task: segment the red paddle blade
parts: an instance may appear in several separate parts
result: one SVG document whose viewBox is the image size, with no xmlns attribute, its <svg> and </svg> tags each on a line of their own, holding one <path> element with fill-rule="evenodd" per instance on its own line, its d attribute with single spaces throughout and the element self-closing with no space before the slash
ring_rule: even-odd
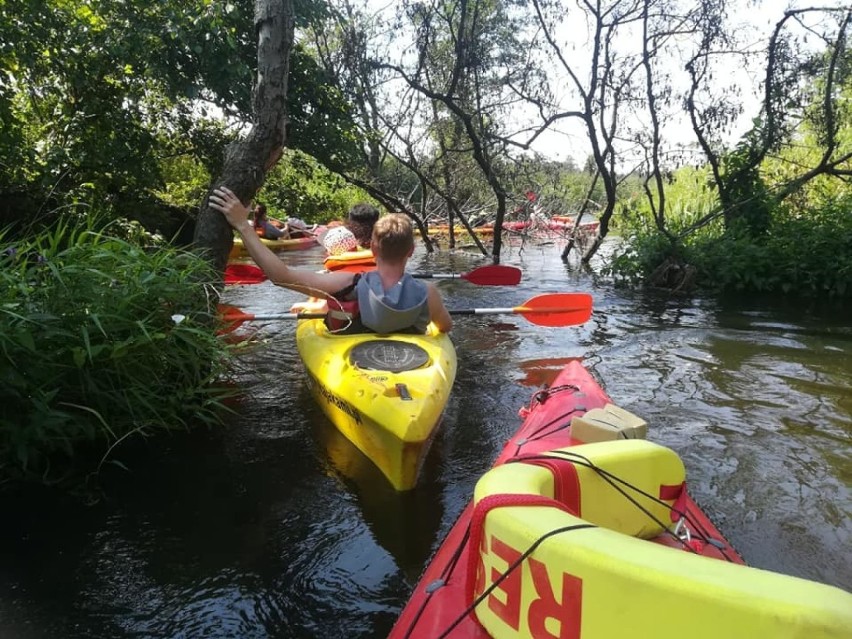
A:
<svg viewBox="0 0 852 639">
<path fill-rule="evenodd" d="M 259 267 L 249 264 L 230 263 L 226 265 L 224 276 L 224 282 L 226 285 L 249 284 L 257 284 L 266 281 L 267 277 Z"/>
<path fill-rule="evenodd" d="M 521 281 L 522 271 L 515 267 L 503 265 L 486 265 L 460 275 L 462 279 L 477 285 L 506 286 L 516 285 Z"/>
<path fill-rule="evenodd" d="M 255 316 L 245 312 L 238 307 L 226 304 L 217 304 L 217 310 L 221 324 L 217 330 L 217 334 L 221 335 L 233 332 L 238 328 L 246 321 L 251 321 Z"/>
<path fill-rule="evenodd" d="M 584 293 L 558 293 L 554 294 L 543 294 L 530 299 L 523 305 L 512 309 L 516 312 L 524 316 L 527 320 L 536 325 L 552 327 L 558 327 L 583 324 L 590 319 L 592 311 L 592 295 Z"/>
</svg>

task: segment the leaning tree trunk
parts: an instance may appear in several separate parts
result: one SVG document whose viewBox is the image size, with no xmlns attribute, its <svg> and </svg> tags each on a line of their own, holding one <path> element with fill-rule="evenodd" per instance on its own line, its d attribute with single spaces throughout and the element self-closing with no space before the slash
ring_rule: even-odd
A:
<svg viewBox="0 0 852 639">
<path fill-rule="evenodd" d="M 226 149 L 222 174 L 213 181 L 211 189 L 223 185 L 231 189 L 247 206 L 263 184 L 267 173 L 282 156 L 285 141 L 286 103 L 290 55 L 294 38 L 294 14 L 292 0 L 255 0 L 255 29 L 258 41 L 257 58 L 258 71 L 253 94 L 253 124 L 245 139 L 230 144 Z M 205 195 L 197 221 L 194 236 L 195 249 L 212 263 L 219 273 L 223 273 L 233 244 L 233 234 L 231 228 L 221 213 L 211 208 Z"/>
</svg>

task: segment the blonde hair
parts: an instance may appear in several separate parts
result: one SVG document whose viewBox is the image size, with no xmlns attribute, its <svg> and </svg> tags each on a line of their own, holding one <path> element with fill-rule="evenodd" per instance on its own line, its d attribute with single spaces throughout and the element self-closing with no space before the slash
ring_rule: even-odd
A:
<svg viewBox="0 0 852 639">
<path fill-rule="evenodd" d="M 414 236 L 412 223 L 405 214 L 390 214 L 379 219 L 373 227 L 372 238 L 373 247 L 376 254 L 384 260 L 393 263 L 405 260 L 414 247 Z"/>
</svg>

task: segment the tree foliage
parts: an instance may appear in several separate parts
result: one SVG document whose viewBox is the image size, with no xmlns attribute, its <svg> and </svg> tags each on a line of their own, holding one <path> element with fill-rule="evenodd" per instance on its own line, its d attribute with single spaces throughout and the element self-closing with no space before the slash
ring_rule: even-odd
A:
<svg viewBox="0 0 852 639">
<path fill-rule="evenodd" d="M 36 212 L 46 217 L 65 206 L 81 206 L 154 223 L 155 209 L 163 203 L 193 211 L 185 205 L 190 193 L 204 193 L 199 180 L 220 173 L 224 159 L 222 150 L 252 119 L 252 79 L 257 61 L 253 3 L 244 0 L 219 4 L 205 0 L 146 3 L 97 0 L 4 0 L 0 29 L 0 112 L 4 125 L 0 131 L 3 168 L 0 183 L 6 209 L 0 211 L 0 222 L 31 221 Z M 289 99 L 291 142 L 323 160 L 337 160 L 351 166 L 353 136 L 346 104 L 309 55 L 295 51 L 292 72 L 295 89 Z M 325 9 L 322 2 L 299 2 L 302 19 L 317 19 Z M 176 228 L 164 222 L 152 226 L 170 235 Z"/>
<path fill-rule="evenodd" d="M 151 153 L 161 134 L 192 140 L 198 118 L 193 100 L 203 99 L 226 108 L 246 102 L 239 61 L 251 44 L 245 29 L 237 28 L 244 20 L 237 5 L 198 1 L 191 4 L 159 3 L 144 6 L 133 3 L 39 0 L 32 2 L 6 1 L 0 35 L 3 44 L 3 67 L 6 77 L 3 106 L 14 113 L 13 130 L 23 130 L 28 144 L 36 149 L 30 169 L 37 178 L 30 188 L 62 190 L 88 182 L 102 198 L 144 189 L 157 183 L 156 156 Z"/>
<path fill-rule="evenodd" d="M 725 230 L 760 237 L 772 234 L 776 219 L 797 205 L 818 206 L 811 184 L 830 190 L 849 177 L 848 89 L 850 64 L 846 41 L 850 17 L 849 9 L 795 6 L 784 10 L 761 0 L 748 0 L 778 14 L 764 35 L 726 0 L 649 0 L 566 3 L 555 0 L 439 0 L 393 3 L 378 10 L 364 0 L 299 0 L 293 5 L 299 41 L 288 55 L 287 146 L 300 152 L 282 172 L 272 204 L 309 219 L 319 219 L 323 210 L 340 208 L 350 195 L 331 196 L 336 184 L 311 166 L 316 161 L 389 209 L 407 211 L 423 228 L 434 220 L 501 220 L 524 206 L 526 190 L 538 193 L 543 211 L 595 212 L 600 218 L 599 236 L 580 256 L 589 263 L 612 225 L 628 228 L 640 193 L 662 247 L 671 255 L 685 256 L 684 244 L 721 218 Z M 197 0 L 148 4 L 99 0 L 5 0 L 0 29 L 0 95 L 3 221 L 24 220 L 69 206 L 103 208 L 115 216 L 144 217 L 169 235 L 167 217 L 196 208 L 212 177 L 220 180 L 228 161 L 222 150 L 258 125 L 258 17 L 256 3 Z M 685 223 L 672 177 L 683 166 L 707 167 L 716 205 Z M 531 151 L 542 137 L 557 129 L 565 133 L 574 158 L 587 158 L 588 173 L 537 156 Z M 748 106 L 749 91 L 732 71 L 742 68 L 760 77 L 758 108 Z M 730 133 L 748 107 L 752 126 L 736 140 Z M 257 174 L 245 196 L 263 181 L 267 165 L 245 169 Z M 693 130 L 691 144 L 671 135 L 685 123 Z M 490 250 L 495 261 L 501 252 L 499 236 Z"/>
<path fill-rule="evenodd" d="M 349 209 L 357 203 L 369 200 L 367 194 L 362 190 L 348 183 L 339 175 L 331 171 L 313 157 L 301 151 L 287 150 L 281 160 L 269 173 L 263 187 L 256 196 L 257 201 L 266 203 L 269 216 L 278 218 L 297 217 L 309 223 L 323 223 L 333 220 L 344 220 Z"/>
</svg>

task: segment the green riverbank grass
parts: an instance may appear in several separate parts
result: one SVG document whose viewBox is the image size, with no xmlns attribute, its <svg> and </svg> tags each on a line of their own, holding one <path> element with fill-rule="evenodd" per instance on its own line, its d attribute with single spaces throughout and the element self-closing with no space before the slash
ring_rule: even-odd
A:
<svg viewBox="0 0 852 639">
<path fill-rule="evenodd" d="M 204 322 L 210 288 L 200 282 L 213 282 L 214 276 L 206 262 L 189 253 L 169 248 L 145 248 L 136 243 L 110 236 L 107 229 L 98 231 L 62 223 L 54 229 L 23 240 L 9 241 L 0 233 L 0 469 L 0 480 L 37 476 L 49 482 L 73 467 L 81 450 L 101 449 L 103 458 L 120 442 L 132 435 L 145 435 L 201 424 L 217 424 L 229 391 L 217 383 L 228 367 L 229 349 Z"/>
</svg>

